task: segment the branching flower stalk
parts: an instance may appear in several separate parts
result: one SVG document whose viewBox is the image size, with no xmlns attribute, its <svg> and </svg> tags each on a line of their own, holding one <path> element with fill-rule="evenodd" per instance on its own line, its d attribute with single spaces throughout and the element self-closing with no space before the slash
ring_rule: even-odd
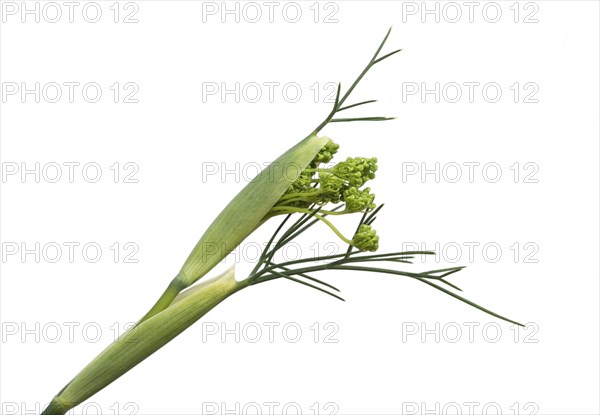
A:
<svg viewBox="0 0 600 415">
<path fill-rule="evenodd" d="M 318 133 L 328 124 L 338 122 L 383 121 L 392 119 L 387 117 L 335 118 L 340 112 L 374 102 L 370 100 L 344 106 L 345 102 L 360 81 L 373 66 L 401 50 L 397 50 L 380 57 L 380 53 L 389 35 L 389 30 L 372 59 L 343 96 L 339 85 L 333 108 L 326 118 L 311 134 L 283 154 L 264 170 L 233 199 L 213 222 L 192 251 L 178 274 L 155 304 L 136 325 L 107 347 L 55 396 L 43 414 L 64 414 L 108 385 L 158 350 L 227 298 L 245 288 L 281 278 L 309 287 L 341 300 L 340 289 L 314 276 L 321 271 L 366 272 L 390 274 L 406 277 L 421 282 L 495 317 L 514 324 L 520 324 L 468 300 L 457 293 L 460 289 L 446 279 L 464 267 L 454 267 L 423 272 L 409 272 L 396 269 L 397 264 L 411 264 L 414 257 L 435 254 L 430 251 L 377 253 L 380 238 L 372 226 L 383 206 L 375 204 L 375 195 L 365 185 L 376 177 L 377 158 L 352 157 L 330 166 L 340 147 L 327 137 L 319 137 Z M 284 217 L 268 242 L 250 274 L 241 281 L 236 280 L 233 268 L 214 278 L 197 282 L 219 263 L 248 236 L 268 220 L 278 216 Z M 347 247 L 345 253 L 279 262 L 276 258 L 278 252 L 296 238 L 312 228 L 317 224 L 327 226 Z M 333 223 L 335 216 L 360 214 L 354 234 L 347 238 Z M 226 247 L 217 251 L 208 247 Z M 290 224 L 293 216 L 299 217 Z"/>
</svg>

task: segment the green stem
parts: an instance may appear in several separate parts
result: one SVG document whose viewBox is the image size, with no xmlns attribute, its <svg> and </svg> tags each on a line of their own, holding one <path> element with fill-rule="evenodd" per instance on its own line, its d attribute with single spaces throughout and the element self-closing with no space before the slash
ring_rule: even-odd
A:
<svg viewBox="0 0 600 415">
<path fill-rule="evenodd" d="M 303 171 L 305 172 L 309 172 L 314 173 L 318 172 L 319 173 L 333 173 L 333 169 L 331 168 L 308 168 Z"/>
<path fill-rule="evenodd" d="M 353 242 L 342 235 L 340 231 L 328 220 L 323 216 L 319 214 L 314 214 L 315 217 L 320 220 L 324 223 L 344 242 L 353 246 Z M 305 213 L 310 214 L 314 213 L 311 210 L 307 209 L 291 207 L 283 206 L 278 207 L 274 207 L 271 211 L 276 210 L 281 211 L 283 214 L 288 213 Z M 323 211 L 319 211 L 327 215 L 331 215 L 340 214 L 344 212 Z"/>
<path fill-rule="evenodd" d="M 277 214 L 297 213 L 312 213 L 312 211 L 308 209 L 299 208 L 290 206 L 280 205 L 278 206 L 274 206 L 270 211 L 280 211 L 282 212 Z M 355 213 L 357 212 L 352 212 L 345 210 L 336 211 L 324 210 L 320 209 L 322 210 L 318 211 L 326 215 L 344 215 L 350 213 Z M 294 209 L 294 211 L 290 213 L 289 209 Z M 318 214 L 314 216 L 319 216 Z"/>
<path fill-rule="evenodd" d="M 293 200 L 299 197 L 314 197 L 315 195 L 319 195 L 325 193 L 322 188 L 314 188 L 314 190 L 310 192 L 306 192 L 292 193 L 282 196 L 279 200 L 278 203 L 282 201 L 288 201 Z"/>
</svg>

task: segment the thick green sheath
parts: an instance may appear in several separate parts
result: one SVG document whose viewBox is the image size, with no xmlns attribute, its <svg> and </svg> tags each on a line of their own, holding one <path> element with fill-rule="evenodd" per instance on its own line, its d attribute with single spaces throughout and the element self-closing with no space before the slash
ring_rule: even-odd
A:
<svg viewBox="0 0 600 415">
<path fill-rule="evenodd" d="M 328 137 L 319 137 L 313 133 L 288 150 L 262 171 L 235 196 L 208 228 L 192 251 L 178 274 L 172 281 L 164 293 L 152 308 L 140 321 L 144 321 L 167 307 L 180 292 L 205 275 L 231 252 L 261 224 L 270 210 L 301 173 L 329 141 Z"/>
<path fill-rule="evenodd" d="M 239 282 L 235 280 L 233 268 L 217 278 L 204 282 L 192 288 L 176 299 L 170 307 L 125 333 L 108 347 L 89 364 L 55 397 L 42 415 L 64 414 L 69 410 L 90 397 L 108 385 L 162 347 L 190 326 L 217 305 L 231 295 L 248 285 L 244 282 Z"/>
<path fill-rule="evenodd" d="M 209 271 L 242 242 L 248 235 L 252 233 L 274 205 L 325 145 L 330 139 L 312 134 L 287 151 L 257 175 L 223 210 L 206 231 L 197 244 L 182 267 L 177 278 L 186 288 Z"/>
</svg>

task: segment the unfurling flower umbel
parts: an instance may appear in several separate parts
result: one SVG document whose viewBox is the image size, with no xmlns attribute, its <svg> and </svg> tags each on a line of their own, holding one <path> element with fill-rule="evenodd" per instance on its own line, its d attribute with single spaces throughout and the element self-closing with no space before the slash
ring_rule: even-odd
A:
<svg viewBox="0 0 600 415">
<path fill-rule="evenodd" d="M 363 233 L 350 240 L 342 236 L 341 232 L 328 220 L 324 218 L 323 214 L 340 215 L 351 213 L 365 213 L 376 209 L 375 196 L 369 187 L 362 187 L 370 180 L 374 179 L 377 168 L 377 158 L 351 157 L 330 167 L 324 165 L 330 163 L 339 149 L 339 145 L 330 140 L 317 154 L 313 160 L 301 173 L 297 179 L 271 209 L 267 217 L 297 213 L 310 213 L 330 227 L 344 242 L 363 251 L 376 251 L 378 241 L 370 229 L 369 244 L 365 239 Z M 335 211 L 323 210 L 324 205 L 343 203 L 343 208 Z"/>
</svg>

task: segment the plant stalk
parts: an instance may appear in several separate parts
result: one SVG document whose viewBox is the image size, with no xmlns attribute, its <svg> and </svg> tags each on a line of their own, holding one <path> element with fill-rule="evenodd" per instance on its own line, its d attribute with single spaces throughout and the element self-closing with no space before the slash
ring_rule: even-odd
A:
<svg viewBox="0 0 600 415">
<path fill-rule="evenodd" d="M 104 350 L 55 396 L 42 415 L 63 415 L 114 381 L 158 350 L 231 295 L 248 286 L 248 281 L 236 281 L 233 268 L 215 278 L 198 284 L 187 290 L 174 299 L 169 307 L 127 331 Z"/>
</svg>

